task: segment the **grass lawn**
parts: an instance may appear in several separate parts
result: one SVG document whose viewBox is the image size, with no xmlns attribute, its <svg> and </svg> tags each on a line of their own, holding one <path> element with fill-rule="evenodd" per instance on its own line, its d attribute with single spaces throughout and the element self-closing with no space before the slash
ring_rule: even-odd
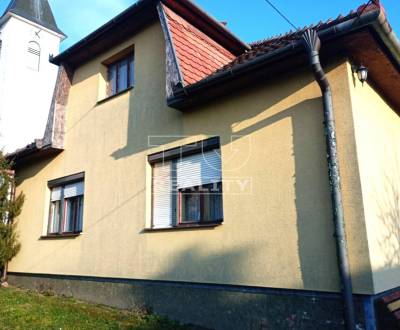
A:
<svg viewBox="0 0 400 330">
<path fill-rule="evenodd" d="M 42 295 L 35 292 L 21 290 L 13 288 L 0 288 L 0 329 L 10 329 L 14 330 L 21 329 L 55 329 L 59 330 L 78 329 L 136 329 L 145 330 L 160 329 L 170 330 L 174 329 L 184 330 L 185 328 L 164 318 L 153 315 L 148 315 L 138 312 L 123 311 L 103 306 L 86 303 L 63 297 Z"/>
</svg>

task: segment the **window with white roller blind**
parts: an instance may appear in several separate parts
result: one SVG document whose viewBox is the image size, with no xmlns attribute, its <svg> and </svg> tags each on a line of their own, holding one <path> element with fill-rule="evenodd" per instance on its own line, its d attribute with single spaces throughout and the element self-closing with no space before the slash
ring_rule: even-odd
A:
<svg viewBox="0 0 400 330">
<path fill-rule="evenodd" d="M 155 164 L 153 168 L 153 228 L 162 228 L 169 227 L 173 226 L 173 208 L 174 208 L 172 203 L 173 199 L 172 192 L 173 179 L 172 168 L 172 162 L 170 161 L 168 162 Z"/>
<path fill-rule="evenodd" d="M 48 184 L 51 190 L 51 196 L 49 217 L 48 230 L 48 234 L 51 235 L 79 234 L 82 230 L 83 220 L 84 190 L 84 186 L 83 173 L 62 179 L 54 180 Z"/>
<path fill-rule="evenodd" d="M 153 210 L 152 219 L 152 225 L 154 229 L 165 228 L 171 228 L 190 225 L 199 225 L 213 223 L 221 223 L 223 219 L 222 200 L 222 189 L 221 158 L 218 140 L 205 144 L 200 143 L 195 147 L 184 147 L 171 150 L 167 152 L 168 156 L 167 158 L 163 155 L 152 157 L 153 173 L 153 197 L 152 206 Z M 158 157 L 162 161 L 157 161 Z"/>
</svg>

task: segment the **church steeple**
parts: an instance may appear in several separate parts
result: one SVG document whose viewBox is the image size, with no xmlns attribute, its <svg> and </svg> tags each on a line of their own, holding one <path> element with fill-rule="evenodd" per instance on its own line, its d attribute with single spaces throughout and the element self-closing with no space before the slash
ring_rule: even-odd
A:
<svg viewBox="0 0 400 330">
<path fill-rule="evenodd" d="M 60 42 L 66 37 L 58 27 L 48 0 L 7 0 L 11 1 L 4 13 L 0 13 L 0 39 L 1 45 L 0 72 L 0 149 L 8 153 L 24 147 L 37 139 L 41 139 L 45 130 L 59 68 L 49 62 L 49 56 L 58 54 L 60 49 Z"/>
<path fill-rule="evenodd" d="M 56 23 L 55 19 L 50 6 L 47 0 L 12 0 L 7 8 L 1 18 L 5 17 L 8 14 L 14 14 L 35 23 L 40 25 L 65 37 L 65 35 L 58 27 Z"/>
</svg>

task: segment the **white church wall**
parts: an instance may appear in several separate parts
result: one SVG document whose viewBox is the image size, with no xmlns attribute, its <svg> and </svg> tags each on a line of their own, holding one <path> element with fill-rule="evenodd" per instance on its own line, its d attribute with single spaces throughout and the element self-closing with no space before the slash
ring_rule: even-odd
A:
<svg viewBox="0 0 400 330">
<path fill-rule="evenodd" d="M 55 55 L 59 54 L 60 36 L 55 34 L 25 20 L 19 18 L 11 17 L 0 29 L 0 37 L 2 41 L 2 48 L 0 56 L 0 147 L 7 153 L 23 147 L 37 139 L 43 137 L 57 74 L 58 67 L 49 62 L 49 54 Z M 40 54 L 39 71 L 35 63 L 35 55 L 37 58 L 38 44 L 40 48 Z"/>
</svg>

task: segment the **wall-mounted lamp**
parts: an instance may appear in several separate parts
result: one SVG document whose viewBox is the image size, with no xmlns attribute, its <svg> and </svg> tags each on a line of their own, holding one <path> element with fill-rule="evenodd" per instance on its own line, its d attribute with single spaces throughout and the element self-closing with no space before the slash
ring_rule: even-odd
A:
<svg viewBox="0 0 400 330">
<path fill-rule="evenodd" d="M 358 65 L 360 66 L 353 66 L 353 72 L 358 74 L 357 75 L 357 76 L 361 83 L 364 85 L 368 78 L 368 68 L 362 65 Z"/>
</svg>

